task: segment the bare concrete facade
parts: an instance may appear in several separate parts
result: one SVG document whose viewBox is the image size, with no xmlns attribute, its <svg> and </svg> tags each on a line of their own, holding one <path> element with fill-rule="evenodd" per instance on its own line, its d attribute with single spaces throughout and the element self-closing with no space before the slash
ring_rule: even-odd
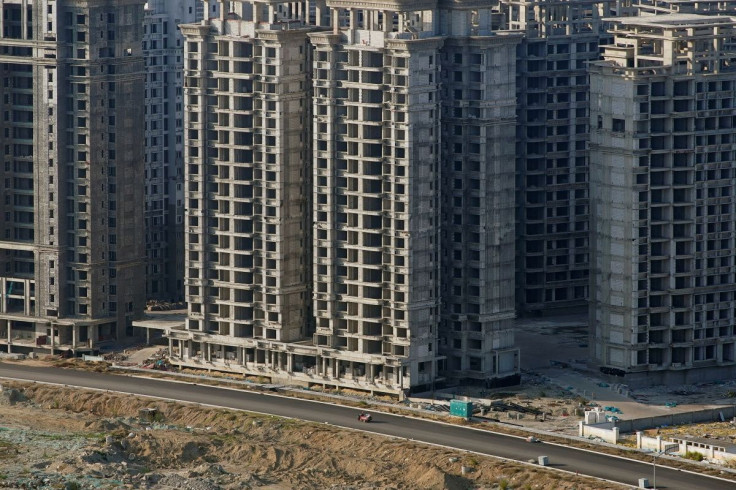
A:
<svg viewBox="0 0 736 490">
<path fill-rule="evenodd" d="M 198 0 L 149 0 L 146 4 L 143 31 L 143 54 L 146 68 L 145 115 L 145 194 L 146 296 L 146 300 L 184 301 L 184 141 L 183 118 L 184 112 L 183 79 L 184 38 L 177 26 L 201 20 L 207 7 L 210 14 L 219 12 L 219 5 L 213 0 L 207 6 Z"/>
<path fill-rule="evenodd" d="M 518 117 L 516 158 L 517 212 L 516 302 L 520 314 L 549 314 L 561 309 L 585 308 L 588 300 L 589 267 L 588 118 L 588 63 L 599 59 L 600 46 L 609 42 L 605 18 L 616 13 L 616 2 L 605 0 L 527 1 L 503 0 L 504 18 L 510 29 L 523 32 L 525 36 L 518 50 L 517 77 Z"/>
<path fill-rule="evenodd" d="M 443 372 L 454 381 L 478 382 L 495 385 L 518 382 L 519 350 L 515 347 L 512 322 L 515 316 L 514 289 L 508 286 L 514 282 L 515 249 L 514 242 L 514 209 L 515 159 L 514 146 L 508 143 L 515 137 L 516 117 L 516 51 L 522 39 L 521 34 L 498 30 L 498 12 L 471 2 L 463 8 L 440 10 L 442 33 L 447 36 L 440 51 L 441 109 L 440 139 L 441 237 L 441 297 L 440 352 L 446 356 Z"/>
<path fill-rule="evenodd" d="M 604 60 L 591 68 L 591 138 L 592 254 L 594 267 L 591 282 L 591 355 L 604 372 L 623 376 L 629 384 L 687 383 L 732 377 L 736 372 L 733 325 L 736 310 L 733 181 L 736 170 L 733 141 L 736 52 L 731 48 L 735 25 L 732 18 L 686 14 L 674 14 L 615 20 L 615 43 L 605 49 Z"/>
<path fill-rule="evenodd" d="M 118 2 L 113 6 L 103 1 L 49 1 L 3 0 L 0 4 L 0 46 L 2 137 L 0 247 L 0 344 L 10 352 L 94 349 L 101 343 L 131 334 L 132 322 L 143 310 L 142 184 L 143 180 L 143 69 L 140 45 L 144 2 L 131 0 Z"/>
<path fill-rule="evenodd" d="M 265 376 L 275 381 L 332 385 L 392 393 L 428 388 L 450 378 L 518 382 L 518 351 L 512 343 L 513 289 L 503 286 L 513 279 L 513 147 L 505 144 L 514 134 L 515 61 L 513 54 L 521 36 L 493 30 L 497 16 L 486 3 L 451 4 L 391 2 L 335 2 L 224 2 L 221 16 L 181 27 L 185 37 L 186 286 L 189 310 L 186 324 L 175 328 L 156 321 L 136 323 L 167 332 L 176 364 Z M 466 257 L 449 266 L 457 253 Z"/>
</svg>

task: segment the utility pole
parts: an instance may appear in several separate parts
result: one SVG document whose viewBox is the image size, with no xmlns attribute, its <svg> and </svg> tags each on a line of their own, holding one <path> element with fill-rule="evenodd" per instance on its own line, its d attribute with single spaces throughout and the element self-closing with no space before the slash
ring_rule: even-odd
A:
<svg viewBox="0 0 736 490">
<path fill-rule="evenodd" d="M 679 444 L 670 444 L 665 446 L 664 450 L 654 454 L 653 459 L 653 489 L 655 490 L 657 489 L 656 482 L 656 458 L 661 455 L 666 454 L 675 450 L 679 449 Z"/>
</svg>

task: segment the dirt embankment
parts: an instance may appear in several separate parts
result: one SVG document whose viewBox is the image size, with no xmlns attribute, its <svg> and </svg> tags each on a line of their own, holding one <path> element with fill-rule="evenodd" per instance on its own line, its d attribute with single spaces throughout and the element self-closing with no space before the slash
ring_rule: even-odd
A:
<svg viewBox="0 0 736 490">
<path fill-rule="evenodd" d="M 168 402 L 156 402 L 136 397 L 19 383 L 6 383 L 0 398 L 0 488 L 183 488 L 194 489 L 265 488 L 274 490 L 290 488 L 391 489 L 457 489 L 482 488 L 555 489 L 620 488 L 580 477 L 424 445 L 316 424 Z M 159 415 L 151 422 L 140 422 L 139 409 L 157 407 Z"/>
</svg>

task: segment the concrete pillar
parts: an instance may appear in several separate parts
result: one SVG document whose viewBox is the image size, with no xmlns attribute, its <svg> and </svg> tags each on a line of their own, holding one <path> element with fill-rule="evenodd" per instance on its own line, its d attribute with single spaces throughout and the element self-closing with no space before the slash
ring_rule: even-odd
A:
<svg viewBox="0 0 736 490">
<path fill-rule="evenodd" d="M 7 323 L 7 345 L 8 353 L 12 352 L 11 351 L 12 331 L 12 320 L 8 320 Z"/>
<path fill-rule="evenodd" d="M 29 39 L 28 34 L 28 0 L 21 0 L 21 39 Z"/>
<path fill-rule="evenodd" d="M 88 325 L 87 328 L 87 332 L 88 344 L 91 349 L 96 345 L 98 339 L 98 335 L 99 325 Z M 147 334 L 149 329 L 146 329 Z"/>
<path fill-rule="evenodd" d="M 168 347 L 169 355 L 172 356 L 173 356 L 173 340 L 170 336 L 167 340 L 168 340 Z M 180 349 L 180 354 L 181 352 L 181 347 Z"/>
<path fill-rule="evenodd" d="M 220 20 L 223 21 L 225 20 L 227 13 L 229 13 L 229 8 L 227 8 L 229 5 L 229 1 L 224 0 L 220 0 Z"/>
<path fill-rule="evenodd" d="M 8 303 L 6 295 L 7 295 L 7 279 L 3 277 L 0 277 L 0 313 L 6 313 L 7 307 L 7 303 Z"/>
<path fill-rule="evenodd" d="M 274 22 L 275 20 L 275 11 L 274 6 L 269 4 L 268 7 L 268 17 L 267 21 L 269 24 Z"/>
<path fill-rule="evenodd" d="M 30 286 L 31 280 L 24 280 L 23 285 L 24 283 L 24 296 L 23 300 L 24 308 L 24 314 L 30 316 L 34 313 L 31 310 L 31 305 Z"/>
<path fill-rule="evenodd" d="M 294 369 L 294 355 L 291 353 L 287 353 L 287 371 L 288 373 L 292 373 Z"/>
<path fill-rule="evenodd" d="M 301 17 L 304 22 L 308 24 L 310 21 L 310 0 L 304 0 L 303 8 Z"/>
<path fill-rule="evenodd" d="M 4 31 L 2 27 L 4 23 L 4 9 L 0 8 L 0 38 L 1 40 L 4 36 Z"/>
<path fill-rule="evenodd" d="M 613 427 L 612 432 L 613 430 L 613 439 L 612 443 L 615 444 L 616 444 L 619 438 L 619 434 L 620 430 L 618 427 Z"/>
<path fill-rule="evenodd" d="M 146 344 L 149 345 L 150 345 L 150 328 L 147 328 L 145 329 L 146 333 Z"/>
<path fill-rule="evenodd" d="M 356 28 L 356 10 L 351 8 L 348 12 L 349 14 L 349 26 L 348 26 L 350 30 L 355 30 Z"/>
<path fill-rule="evenodd" d="M 261 22 L 262 12 L 262 4 L 256 3 L 254 3 L 252 13 L 253 21 L 256 25 Z"/>
<path fill-rule="evenodd" d="M 642 449 L 642 433 L 641 431 L 637 431 L 636 434 L 636 448 L 638 449 Z"/>
<path fill-rule="evenodd" d="M 77 340 L 79 336 L 78 333 L 78 324 L 77 326 L 76 324 L 72 326 L 72 349 L 76 351 Z"/>
<path fill-rule="evenodd" d="M 661 435 L 656 437 L 657 441 L 657 446 L 656 450 L 660 453 L 663 449 L 662 439 Z"/>
<path fill-rule="evenodd" d="M 339 34 L 339 9 L 333 8 L 331 9 L 331 13 L 333 28 L 333 34 Z"/>
<path fill-rule="evenodd" d="M 50 330 L 50 354 L 54 356 L 55 346 L 55 333 L 56 327 L 52 324 L 51 323 Z"/>
<path fill-rule="evenodd" d="M 200 0 L 203 5 L 203 15 L 202 24 L 206 24 L 208 22 L 209 18 L 209 11 L 210 7 L 209 4 L 209 0 Z"/>
<path fill-rule="evenodd" d="M 578 424 L 578 436 L 580 437 L 584 437 L 584 423 L 583 421 L 579 421 Z"/>
</svg>

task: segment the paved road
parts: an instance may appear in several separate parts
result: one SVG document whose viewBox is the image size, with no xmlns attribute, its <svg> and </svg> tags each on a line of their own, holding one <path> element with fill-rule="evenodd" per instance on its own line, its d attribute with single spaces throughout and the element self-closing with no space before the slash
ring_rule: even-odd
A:
<svg viewBox="0 0 736 490">
<path fill-rule="evenodd" d="M 53 368 L 34 367 L 0 362 L 0 378 L 35 381 L 106 390 L 212 405 L 297 418 L 310 421 L 366 430 L 380 434 L 404 438 L 523 461 L 542 455 L 547 455 L 553 467 L 632 485 L 641 477 L 651 478 L 653 465 L 552 444 L 530 444 L 521 438 L 382 413 L 374 411 L 374 423 L 367 424 L 356 421 L 358 409 L 286 397 L 193 384 Z M 659 489 L 680 489 L 735 490 L 736 483 L 658 466 L 657 471 L 657 483 Z"/>
</svg>

